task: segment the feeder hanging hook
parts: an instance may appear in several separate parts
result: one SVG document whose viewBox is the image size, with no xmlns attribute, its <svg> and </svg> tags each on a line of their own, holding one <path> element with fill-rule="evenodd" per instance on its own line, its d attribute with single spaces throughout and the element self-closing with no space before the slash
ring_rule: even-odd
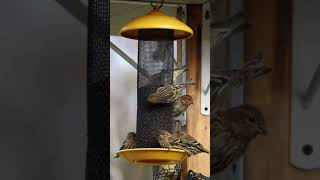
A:
<svg viewBox="0 0 320 180">
<path fill-rule="evenodd" d="M 151 7 L 152 5 L 153 9 L 157 9 L 157 10 L 161 8 L 163 6 L 164 0 L 161 0 L 160 5 L 158 6 L 153 4 L 153 2 L 151 2 Z"/>
</svg>

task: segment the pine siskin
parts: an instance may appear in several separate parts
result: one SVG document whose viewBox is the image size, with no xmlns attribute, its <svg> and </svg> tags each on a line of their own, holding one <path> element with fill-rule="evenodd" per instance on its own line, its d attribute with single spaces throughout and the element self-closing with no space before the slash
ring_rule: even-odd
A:
<svg viewBox="0 0 320 180">
<path fill-rule="evenodd" d="M 181 90 L 187 86 L 194 83 L 190 82 L 192 81 L 188 81 L 188 82 L 180 84 L 176 84 L 163 86 L 158 88 L 154 93 L 149 95 L 147 99 L 147 101 L 153 104 L 171 103 L 177 100 L 181 95 Z"/>
<path fill-rule="evenodd" d="M 160 79 L 164 76 L 166 76 L 173 72 L 173 83 L 176 84 L 178 79 L 182 73 L 187 71 L 188 70 L 187 65 L 185 65 L 183 66 L 175 69 L 169 70 L 163 70 L 160 72 L 151 76 L 150 81 L 152 82 L 158 80 L 156 79 Z"/>
<path fill-rule="evenodd" d="M 136 144 L 136 133 L 132 132 L 129 132 L 127 135 L 127 136 L 125 140 L 120 148 L 120 150 L 127 149 L 131 149 L 135 148 Z M 119 158 L 119 157 L 118 153 L 115 157 L 114 155 L 114 158 Z"/>
<path fill-rule="evenodd" d="M 182 73 L 187 71 L 188 69 L 186 64 L 185 66 L 183 66 L 174 70 L 173 78 L 173 82 L 176 83 L 177 83 L 178 77 L 181 77 L 179 76 L 183 74 Z"/>
<path fill-rule="evenodd" d="M 189 155 L 195 155 L 203 152 L 205 153 L 209 153 L 209 151 L 203 147 L 203 145 L 201 144 L 195 139 L 191 136 L 189 135 L 185 132 L 181 131 L 178 137 L 179 138 L 180 138 L 182 142 L 185 146 L 187 148 L 187 152 L 189 152 Z"/>
<path fill-rule="evenodd" d="M 259 134 L 266 134 L 266 130 L 265 125 L 263 114 L 255 107 L 251 105 L 243 105 L 220 111 L 217 111 L 216 117 L 211 120 L 211 142 L 213 150 L 213 153 L 211 153 L 211 174 L 212 176 L 226 169 L 229 165 L 233 163 L 241 157 L 245 152 L 249 143 Z"/>
<path fill-rule="evenodd" d="M 187 152 L 189 156 L 191 155 L 195 155 L 202 152 L 209 153 L 199 142 L 192 137 L 186 133 L 182 132 L 180 132 L 179 137 L 177 135 L 173 134 L 170 133 L 164 130 L 162 130 L 158 139 L 160 146 L 164 148 L 168 148 L 170 149 L 174 148 L 183 150 Z"/>
<path fill-rule="evenodd" d="M 161 147 L 171 149 L 177 148 L 175 149 L 181 149 L 180 145 L 181 143 L 181 141 L 176 135 L 172 134 L 165 130 L 161 130 L 160 133 L 159 138 L 158 136 L 158 141 Z"/>
<path fill-rule="evenodd" d="M 263 63 L 263 59 L 261 53 L 246 63 L 240 68 L 227 70 L 212 70 L 215 72 L 211 73 L 210 81 L 210 85 L 212 89 L 210 96 L 211 96 L 211 113 L 216 112 L 219 108 L 223 106 L 231 90 L 231 87 L 235 87 L 239 86 L 243 84 L 247 81 L 261 76 L 269 73 L 272 69 Z"/>
<path fill-rule="evenodd" d="M 175 122 L 175 126 L 176 132 L 173 134 L 176 136 L 181 139 L 181 140 L 184 144 L 188 144 L 187 150 L 190 152 L 189 155 L 195 155 L 202 152 L 209 153 L 209 151 L 202 146 L 204 145 L 201 144 L 195 139 L 191 136 L 186 133 L 187 132 L 182 131 L 181 124 L 179 120 L 176 120 Z"/>
<path fill-rule="evenodd" d="M 219 45 L 224 41 L 230 37 L 234 34 L 239 33 L 237 32 L 242 32 L 248 29 L 249 25 L 247 22 L 246 18 L 242 12 L 239 12 L 225 21 L 223 22 L 216 22 L 211 25 L 213 30 L 213 46 L 215 47 Z"/>
<path fill-rule="evenodd" d="M 189 105 L 193 104 L 193 98 L 189 95 L 182 95 L 184 96 L 180 96 L 175 102 L 174 100 L 174 109 L 173 116 L 176 117 L 180 116 L 182 113 L 186 111 Z"/>
</svg>

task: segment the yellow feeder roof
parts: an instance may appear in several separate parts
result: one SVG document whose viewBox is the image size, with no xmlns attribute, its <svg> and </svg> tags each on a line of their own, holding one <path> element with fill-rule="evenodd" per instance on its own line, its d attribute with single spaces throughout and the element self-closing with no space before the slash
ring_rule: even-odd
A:
<svg viewBox="0 0 320 180">
<path fill-rule="evenodd" d="M 185 24 L 179 20 L 177 18 L 165 15 L 163 12 L 156 8 L 154 8 L 154 9 L 144 16 L 138 17 L 132 20 L 128 23 L 120 30 L 120 34 L 125 37 L 132 39 L 138 39 L 138 31 L 142 29 L 169 29 L 174 30 L 174 40 L 184 39 L 189 38 L 193 35 L 193 30 Z"/>
</svg>

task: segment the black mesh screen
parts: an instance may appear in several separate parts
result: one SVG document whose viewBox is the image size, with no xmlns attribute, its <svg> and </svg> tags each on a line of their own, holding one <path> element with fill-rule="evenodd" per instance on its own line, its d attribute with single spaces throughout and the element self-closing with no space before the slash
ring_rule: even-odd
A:
<svg viewBox="0 0 320 180">
<path fill-rule="evenodd" d="M 173 73 L 171 71 L 174 67 L 174 61 L 173 56 L 174 52 L 173 35 L 173 30 L 152 30 L 139 30 L 138 57 L 138 93 L 137 128 L 137 148 L 154 147 L 159 147 L 157 139 L 159 135 L 159 130 L 163 129 L 172 132 L 173 124 L 173 108 L 172 104 L 151 105 L 147 101 L 148 96 L 161 86 L 165 85 L 172 84 Z M 165 72 L 167 73 L 160 73 Z"/>
<path fill-rule="evenodd" d="M 109 95 L 110 91 L 109 84 L 109 69 L 110 65 L 109 54 L 109 2 L 105 0 L 89 0 L 88 17 L 88 44 L 87 77 L 87 116 L 88 138 L 87 152 L 86 171 L 86 180 L 105 180 L 109 179 L 109 170 L 108 166 L 109 160 L 109 138 L 107 138 L 109 127 L 109 108 L 110 110 Z"/>
</svg>

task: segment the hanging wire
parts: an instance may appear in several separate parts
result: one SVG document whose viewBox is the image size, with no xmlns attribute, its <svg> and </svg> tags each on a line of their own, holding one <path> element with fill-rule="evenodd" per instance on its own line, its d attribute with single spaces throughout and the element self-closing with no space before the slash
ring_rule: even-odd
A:
<svg viewBox="0 0 320 180">
<path fill-rule="evenodd" d="M 159 7 L 158 5 L 154 5 L 153 2 L 150 3 L 153 8 L 153 9 L 157 9 L 157 10 L 161 8 L 163 6 L 164 0 L 161 0 Z"/>
</svg>

